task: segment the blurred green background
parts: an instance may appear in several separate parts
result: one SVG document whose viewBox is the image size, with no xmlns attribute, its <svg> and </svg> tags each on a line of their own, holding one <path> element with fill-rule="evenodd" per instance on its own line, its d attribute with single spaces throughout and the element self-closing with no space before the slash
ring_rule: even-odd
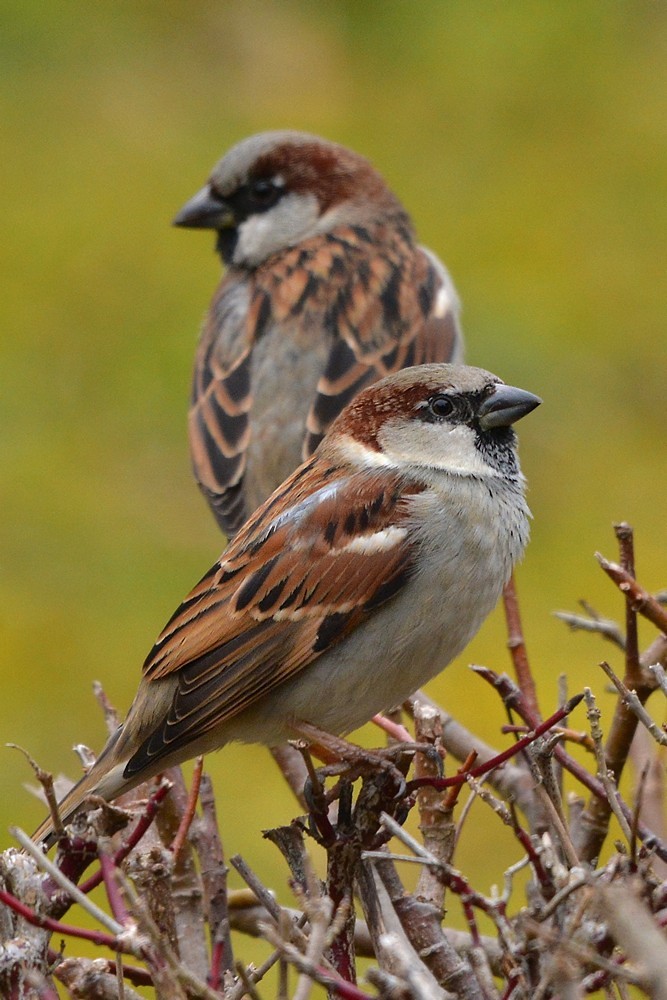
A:
<svg viewBox="0 0 667 1000">
<path fill-rule="evenodd" d="M 648 2 L 485 3 L 468 0 L 281 2 L 46 4 L 39 0 L 4 1 L 0 55 L 3 207 L 0 438 L 2 449 L 0 739 L 25 745 L 44 766 L 76 775 L 75 741 L 99 748 L 105 735 L 90 683 L 98 678 L 123 712 L 133 696 L 144 656 L 174 607 L 220 552 L 221 538 L 190 477 L 185 420 L 192 358 L 199 324 L 220 273 L 211 235 L 170 229 L 172 215 L 200 187 L 220 154 L 238 139 L 262 129 L 292 127 L 324 135 L 366 153 L 404 200 L 423 240 L 447 261 L 463 301 L 469 359 L 544 397 L 544 405 L 521 426 L 522 459 L 535 518 L 533 540 L 519 578 L 525 627 L 545 712 L 555 707 L 558 675 L 566 672 L 571 692 L 588 682 L 600 695 L 605 687 L 596 661 L 614 652 L 588 636 L 570 636 L 550 613 L 585 596 L 606 613 L 622 617 L 622 605 L 592 559 L 597 548 L 614 558 L 613 520 L 628 519 L 636 529 L 638 570 L 650 590 L 666 586 L 665 319 L 667 312 L 667 6 Z M 291 818 L 294 808 L 263 749 L 233 747 L 207 761 L 217 787 L 227 849 L 239 851 L 286 897 L 284 869 L 258 831 Z M 463 657 L 429 688 L 450 709 L 494 742 L 505 716 L 494 694 L 466 670 L 469 661 L 508 670 L 502 614 L 497 611 Z M 31 829 L 43 811 L 22 789 L 30 770 L 16 751 L 0 750 L 0 827 L 4 846 L 10 821 Z M 475 871 L 479 890 L 500 878 L 499 852 L 484 849 L 490 818 L 473 810 L 457 863 Z M 493 844 L 508 849 L 503 865 L 519 856 L 508 836 L 498 829 Z"/>
</svg>

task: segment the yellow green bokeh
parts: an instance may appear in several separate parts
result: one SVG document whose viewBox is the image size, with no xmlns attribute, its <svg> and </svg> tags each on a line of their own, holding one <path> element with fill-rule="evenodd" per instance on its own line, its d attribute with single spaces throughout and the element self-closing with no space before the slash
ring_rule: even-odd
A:
<svg viewBox="0 0 667 1000">
<path fill-rule="evenodd" d="M 368 154 L 410 209 L 422 239 L 447 261 L 463 300 L 469 360 L 543 396 L 545 404 L 520 426 L 522 455 L 535 519 L 533 541 L 519 575 L 524 621 L 545 712 L 557 704 L 557 675 L 566 672 L 571 693 L 590 683 L 609 707 L 597 661 L 614 652 L 590 637 L 570 636 L 550 613 L 585 596 L 611 616 L 622 616 L 621 602 L 592 559 L 596 548 L 615 557 L 612 521 L 626 518 L 636 527 L 638 572 L 649 590 L 667 586 L 665 425 L 667 284 L 667 6 L 645 2 L 486 3 L 476 0 L 247 2 L 60 4 L 4 1 L 0 57 L 3 330 L 0 346 L 0 510 L 1 661 L 0 740 L 24 745 L 44 766 L 77 774 L 73 743 L 101 746 L 104 727 L 90 687 L 97 678 L 123 711 L 133 696 L 143 659 L 173 608 L 218 555 L 222 541 L 190 478 L 185 423 L 191 364 L 199 323 L 220 272 L 211 235 L 172 230 L 169 219 L 201 185 L 218 156 L 237 139 L 266 128 L 293 127 L 325 135 Z M 275 851 L 261 840 L 260 828 L 291 818 L 293 806 L 264 750 L 232 748 L 210 759 L 228 850 L 239 851 L 280 891 L 286 879 Z M 461 660 L 430 686 L 432 694 L 497 744 L 504 717 L 495 695 L 466 670 L 468 661 L 508 670 L 502 615 L 497 612 Z M 22 790 L 30 771 L 15 751 L 1 750 L 0 827 L 37 824 L 42 808 Z M 464 867 L 476 858 L 477 887 L 486 892 L 503 867 L 483 845 L 491 820 L 470 823 L 458 862 Z M 500 831 L 496 842 L 508 846 L 503 868 L 519 855 L 515 844 Z"/>
</svg>

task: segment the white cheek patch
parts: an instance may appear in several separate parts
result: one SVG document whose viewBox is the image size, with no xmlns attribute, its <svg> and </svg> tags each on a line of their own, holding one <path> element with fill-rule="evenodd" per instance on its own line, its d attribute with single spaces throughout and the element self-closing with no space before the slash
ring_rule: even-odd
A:
<svg viewBox="0 0 667 1000">
<path fill-rule="evenodd" d="M 266 255 L 266 249 L 271 241 L 271 227 L 270 212 L 251 216 L 238 227 L 238 240 L 234 255 L 234 263 L 249 263 Z"/>
<path fill-rule="evenodd" d="M 477 477 L 497 477 L 501 474 L 486 462 L 475 445 L 475 433 L 470 427 L 463 425 L 452 426 L 442 423 L 432 423 L 389 421 L 382 429 L 378 437 L 384 452 L 391 459 L 422 468 L 440 469 L 455 475 Z"/>
<path fill-rule="evenodd" d="M 407 535 L 407 529 L 395 526 L 391 526 L 376 533 L 358 536 L 345 545 L 339 552 L 349 552 L 368 555 L 389 550 L 401 542 Z"/>
<path fill-rule="evenodd" d="M 259 264 L 271 254 L 286 247 L 294 245 L 315 232 L 319 216 L 319 203 L 314 195 L 292 194 L 285 194 L 274 207 L 266 212 L 253 214 L 238 226 L 238 239 L 233 258 L 234 264 L 255 266 Z"/>
<path fill-rule="evenodd" d="M 367 447 L 355 438 L 350 436 L 345 436 L 340 440 L 339 447 L 344 457 L 353 463 L 363 465 L 370 468 L 385 467 L 396 467 L 396 462 L 392 461 L 384 452 Z"/>
<path fill-rule="evenodd" d="M 497 476 L 500 474 L 488 464 L 475 446 L 474 433 L 471 429 L 465 426 L 456 426 L 441 436 L 439 453 L 435 455 L 432 465 L 460 475 L 479 477 Z"/>
</svg>

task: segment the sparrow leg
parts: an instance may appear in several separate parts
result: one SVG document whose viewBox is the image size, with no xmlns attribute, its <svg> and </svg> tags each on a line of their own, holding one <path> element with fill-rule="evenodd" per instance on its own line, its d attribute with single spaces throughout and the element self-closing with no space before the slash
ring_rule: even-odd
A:
<svg viewBox="0 0 667 1000">
<path fill-rule="evenodd" d="M 426 756 L 436 765 L 440 778 L 443 774 L 443 763 L 442 758 L 436 747 L 429 743 L 401 742 L 385 747 L 368 750 L 340 737 L 335 736 L 305 722 L 298 722 L 292 725 L 300 737 L 307 741 L 310 752 L 326 765 L 335 765 L 341 762 L 348 763 L 354 766 L 362 762 L 374 763 L 380 766 L 386 766 L 387 761 L 393 762 L 400 759 L 405 754 L 415 755 L 418 751 Z"/>
<path fill-rule="evenodd" d="M 408 743 L 398 743 L 389 747 L 369 750 L 321 730 L 304 721 L 292 725 L 298 737 L 307 740 L 309 752 L 325 763 L 325 767 L 318 769 L 316 778 L 320 786 L 327 777 L 343 775 L 346 780 L 351 781 L 379 770 L 386 771 L 393 776 L 397 787 L 395 798 L 400 799 L 406 791 L 405 777 L 411 758 L 419 751 L 435 761 L 441 773 L 443 761 L 436 749 L 430 744 Z M 315 789 L 312 774 L 304 784 L 304 795 L 309 805 L 315 806 L 321 795 Z M 328 795 L 336 797 L 336 788 Z"/>
</svg>

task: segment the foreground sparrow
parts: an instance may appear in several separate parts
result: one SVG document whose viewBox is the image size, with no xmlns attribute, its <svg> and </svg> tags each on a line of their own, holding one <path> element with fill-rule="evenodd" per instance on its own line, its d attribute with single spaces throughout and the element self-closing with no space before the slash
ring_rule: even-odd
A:
<svg viewBox="0 0 667 1000">
<path fill-rule="evenodd" d="M 301 721 L 335 734 L 352 731 L 388 705 L 398 703 L 447 665 L 467 645 L 495 604 L 528 539 L 528 516 L 512 424 L 540 403 L 536 395 L 505 385 L 489 372 L 461 366 L 427 365 L 398 372 L 362 391 L 333 424 L 318 450 L 261 506 L 171 618 L 145 661 L 143 679 L 125 722 L 109 740 L 96 763 L 60 804 L 66 821 L 92 793 L 109 800 L 172 765 L 236 740 L 275 745 L 296 734 Z M 39 839 L 52 838 L 52 823 L 47 820 L 34 835 Z"/>
<path fill-rule="evenodd" d="M 196 477 L 223 532 L 231 537 L 253 510 L 316 448 L 331 422 L 361 388 L 395 370 L 427 362 L 455 362 L 463 359 L 457 297 L 447 270 L 431 252 L 417 245 L 408 214 L 367 160 L 346 148 L 308 134 L 287 131 L 258 134 L 234 146 L 215 167 L 207 185 L 185 205 L 173 222 L 179 226 L 217 230 L 217 249 L 227 270 L 212 299 L 204 324 L 196 357 L 189 424 L 191 454 Z"/>
</svg>

